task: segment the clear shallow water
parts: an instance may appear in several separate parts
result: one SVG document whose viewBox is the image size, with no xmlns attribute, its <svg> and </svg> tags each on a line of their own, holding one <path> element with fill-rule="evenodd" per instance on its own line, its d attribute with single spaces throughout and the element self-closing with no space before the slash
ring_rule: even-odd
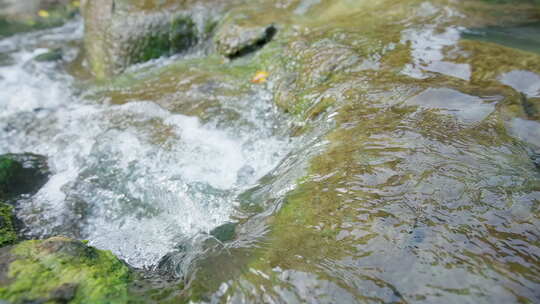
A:
<svg viewBox="0 0 540 304">
<path fill-rule="evenodd" d="M 354 61 L 342 72 L 333 74 L 331 80 L 310 90 L 301 84 L 303 96 L 322 96 L 335 101 L 332 117 L 336 125 L 323 139 L 328 141 L 324 149 L 310 159 L 309 175 L 280 202 L 281 209 L 272 219 L 271 230 L 256 249 L 238 249 L 236 255 L 226 252 L 210 261 L 206 275 L 199 274 L 204 285 L 221 274 L 212 301 L 234 303 L 535 303 L 539 301 L 539 190 L 540 172 L 533 162 L 535 145 L 538 140 L 538 122 L 521 118 L 508 119 L 507 107 L 517 105 L 512 115 L 519 116 L 520 96 L 536 97 L 536 73 L 532 72 L 539 60 L 527 57 L 530 67 L 521 66 L 520 52 L 499 59 L 500 47 L 460 39 L 460 23 L 449 19 L 461 14 L 435 1 L 424 2 L 407 11 L 411 2 L 387 1 L 388 7 L 371 2 L 377 8 L 363 14 L 351 15 L 352 8 L 332 21 L 347 20 L 349 27 L 342 29 L 328 22 L 288 46 L 288 65 L 301 67 L 290 72 L 309 76 L 328 64 L 336 71 L 336 58 L 344 54 L 349 58 L 366 55 L 372 43 L 351 54 L 330 49 L 341 44 L 352 46 L 373 34 L 376 46 L 387 36 L 398 37 L 400 45 L 391 40 L 370 57 L 382 59 L 371 70 L 355 69 Z M 414 20 L 393 32 L 387 26 L 393 18 L 381 19 L 387 10 L 392 17 L 401 13 L 399 20 Z M 231 270 L 216 271 L 224 261 L 239 268 L 251 253 L 246 269 L 227 275 Z M 388 54 L 386 49 L 407 50 Z M 306 54 L 330 54 L 326 56 L 302 56 Z M 399 62 L 393 67 L 387 62 Z"/>
<path fill-rule="evenodd" d="M 89 240 L 91 245 L 110 250 L 135 267 L 149 267 L 179 244 L 201 233 L 205 233 L 228 221 L 234 207 L 236 195 L 253 184 L 274 167 L 290 148 L 288 139 L 276 137 L 274 127 L 278 119 L 269 103 L 270 95 L 262 90 L 251 94 L 242 102 L 249 103 L 250 107 L 240 104 L 228 106 L 238 115 L 235 121 L 243 121 L 242 127 L 233 122 L 216 127 L 215 120 L 224 120 L 219 112 L 204 125 L 197 118 L 172 113 L 151 102 L 142 100 L 120 105 L 110 105 L 82 98 L 74 87 L 74 80 L 53 63 L 36 63 L 31 58 L 47 50 L 38 48 L 39 42 L 81 38 L 82 32 L 78 23 L 71 23 L 62 28 L 35 35 L 28 39 L 16 38 L 0 41 L 0 46 L 10 53 L 11 63 L 0 68 L 0 153 L 32 152 L 48 156 L 53 175 L 50 180 L 34 198 L 19 202 L 18 216 L 27 224 L 27 235 L 40 237 L 61 234 Z"/>
<path fill-rule="evenodd" d="M 335 28 L 335 20 L 327 22 L 289 45 L 282 53 L 291 57 L 287 67 L 308 79 L 331 70 L 335 75 L 326 82 L 295 81 L 306 98 L 326 97 L 337 101 L 317 117 L 310 135 L 292 147 L 273 135 L 280 123 L 266 101 L 270 98 L 265 90 L 247 94 L 244 102 L 223 95 L 210 101 L 222 105 L 201 123 L 192 117 L 171 114 L 175 100 L 189 94 L 192 104 L 211 95 L 215 82 L 183 95 L 162 79 L 144 84 L 140 92 L 128 92 L 130 104 L 107 105 L 108 100 L 84 100 L 72 87 L 70 78 L 44 64 L 5 68 L 2 75 L 14 74 L 9 100 L 27 86 L 42 89 L 28 96 L 54 96 L 49 100 L 22 98 L 2 113 L 2 150 L 30 149 L 49 155 L 56 174 L 39 195 L 18 211 L 30 226 L 30 234 L 71 233 L 103 248 L 109 248 L 134 265 L 150 265 L 178 244 L 229 219 L 237 192 L 250 188 L 239 199 L 245 222 L 238 226 L 236 240 L 211 248 L 186 271 L 183 252 L 174 251 L 163 265 L 197 287 L 207 287 L 212 301 L 230 303 L 493 303 L 536 302 L 540 299 L 539 228 L 540 173 L 533 160 L 539 146 L 539 122 L 505 115 L 506 106 L 521 106 L 514 97 L 538 98 L 537 73 L 504 58 L 495 64 L 482 64 L 501 50 L 482 44 L 461 44 L 459 26 L 443 26 L 434 21 L 460 15 L 453 10 L 425 2 L 416 7 L 400 1 L 369 1 L 378 10 L 357 16 L 349 14 L 359 9 L 356 0 L 335 1 L 347 11 L 335 18 L 350 21 L 348 29 Z M 394 29 L 369 24 L 392 24 L 384 12 L 416 22 Z M 271 175 L 252 188 L 257 178 L 275 166 L 288 150 L 293 150 Z M 300 1 L 307 12 L 317 8 L 319 1 Z M 170 81 L 186 77 L 173 70 L 164 78 Z M 367 32 L 375 34 L 376 46 L 362 39 Z M 32 48 L 18 54 L 31 59 Z M 373 64 L 363 64 L 359 57 L 372 58 Z M 392 51 L 405 48 L 406 58 Z M 382 42 L 389 34 L 397 40 Z M 335 59 L 348 64 L 336 67 Z M 28 62 L 15 57 L 14 63 Z"/>
</svg>

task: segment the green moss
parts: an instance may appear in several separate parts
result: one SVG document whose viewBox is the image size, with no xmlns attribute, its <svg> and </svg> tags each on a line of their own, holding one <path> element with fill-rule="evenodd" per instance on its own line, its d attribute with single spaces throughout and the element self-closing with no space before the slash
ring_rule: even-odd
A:
<svg viewBox="0 0 540 304">
<path fill-rule="evenodd" d="M 171 302 L 207 300 L 208 294 L 216 291 L 222 282 L 230 283 L 229 293 L 245 292 L 246 286 L 264 289 L 266 295 L 280 283 L 273 269 L 298 270 L 345 287 L 351 283 L 325 271 L 328 265 L 379 252 L 377 246 L 407 248 L 408 228 L 414 226 L 415 208 L 412 212 L 405 195 L 415 196 L 424 187 L 433 192 L 434 187 L 418 168 L 448 162 L 448 158 L 434 159 L 432 154 L 422 154 L 426 147 L 443 150 L 440 155 L 451 154 L 454 148 L 450 143 L 456 142 L 471 145 L 476 149 L 505 158 L 494 147 L 504 147 L 514 140 L 506 132 L 503 119 L 506 110 L 510 117 L 520 116 L 519 94 L 498 82 L 501 73 L 516 69 L 540 72 L 539 56 L 493 44 L 467 40 L 457 42 L 455 52 L 443 51 L 441 61 L 470 65 L 472 74 L 470 82 L 440 73 L 426 73 L 426 79 L 416 79 L 402 73 L 407 66 L 414 65 L 414 43 L 402 41 L 404 30 L 413 30 L 428 25 L 441 32 L 450 27 L 489 23 L 507 10 L 507 6 L 493 7 L 481 1 L 460 2 L 436 0 L 425 10 L 425 1 L 381 1 L 323 1 L 310 12 L 306 18 L 294 16 L 283 10 L 272 8 L 263 17 L 254 13 L 250 21 L 264 23 L 271 19 L 279 20 L 279 35 L 253 56 L 226 63 L 216 56 L 186 60 L 158 69 L 118 78 L 105 93 L 116 103 L 138 100 L 152 100 L 169 106 L 178 99 L 178 106 L 169 108 L 190 115 L 200 115 L 208 105 L 216 106 L 200 97 L 192 101 L 177 95 L 208 83 L 218 90 L 207 95 L 237 96 L 253 86 L 248 82 L 257 70 L 269 71 L 277 105 L 312 127 L 314 119 L 332 109 L 336 126 L 324 139 L 327 144 L 325 150 L 312 159 L 306 176 L 297 181 L 297 189 L 287 194 L 279 210 L 266 220 L 270 231 L 255 248 L 242 249 L 230 248 L 223 255 L 211 256 L 199 265 L 196 279 L 190 282 L 179 300 L 167 292 L 154 294 L 155 299 L 175 298 Z M 447 88 L 482 98 L 489 96 L 500 97 L 493 115 L 471 127 L 433 109 L 423 110 L 403 104 L 428 88 Z M 266 210 L 248 195 L 239 198 L 249 214 Z M 511 10 L 520 16 L 528 16 L 531 6 L 526 3 Z M 375 68 L 359 68 L 364 59 L 372 59 Z M 489 161 L 471 157 L 469 161 L 475 165 Z M 435 209 L 434 197 L 422 202 Z M 363 276 L 353 270 L 343 270 L 345 274 Z M 521 17 L 509 16 L 506 20 L 516 21 Z M 442 189 L 447 186 L 435 180 Z M 368 247 L 374 239 L 379 243 Z M 509 193 L 516 189 L 507 187 Z"/>
<path fill-rule="evenodd" d="M 17 169 L 22 168 L 22 166 L 10 158 L 6 157 L 0 157 L 0 184 L 2 184 L 6 183 L 8 179 L 12 176 L 12 172 Z"/>
<path fill-rule="evenodd" d="M 12 207 L 6 204 L 0 202 L 0 247 L 12 244 L 18 239 L 16 231 L 14 226 L 13 209 Z"/>
<path fill-rule="evenodd" d="M 195 24 L 189 16 L 173 16 L 170 24 L 170 28 L 168 31 L 155 33 L 155 34 L 148 37 L 141 37 L 141 40 L 147 41 L 145 43 L 141 43 L 142 47 L 140 54 L 133 54 L 132 63 L 138 63 L 148 61 L 163 56 L 167 56 L 177 52 L 184 51 L 193 45 L 197 42 L 197 29 Z"/>
<path fill-rule="evenodd" d="M 255 294 L 272 297 L 272 291 L 280 287 L 293 291 L 294 284 L 277 278 L 276 269 L 307 272 L 323 282 L 330 281 L 358 296 L 359 301 L 371 302 L 362 297 L 361 285 L 352 285 L 329 268 L 360 257 L 381 254 L 378 245 L 399 256 L 400 252 L 392 247 L 409 248 L 404 243 L 410 238 L 407 229 L 414 226 L 415 209 L 411 211 L 405 196 L 412 195 L 415 204 L 420 202 L 434 208 L 445 204 L 447 197 L 423 199 L 415 196 L 420 191 L 435 192 L 435 187 L 446 188 L 444 174 L 433 178 L 421 174 L 433 174 L 428 167 L 447 162 L 455 143 L 463 143 L 506 160 L 513 157 L 497 151 L 502 147 L 512 146 L 515 140 L 508 135 L 504 120 L 511 107 L 519 106 L 520 94 L 499 82 L 498 78 L 502 73 L 518 69 L 540 73 L 540 56 L 493 44 L 467 40 L 457 42 L 455 54 L 443 53 L 443 61 L 470 65 L 472 74 L 470 82 L 443 74 L 428 74 L 424 80 L 410 77 L 401 72 L 413 63 L 413 43 L 402 42 L 402 31 L 429 24 L 442 31 L 448 26 L 490 23 L 509 6 L 493 7 L 481 1 L 462 2 L 432 1 L 434 14 L 418 15 L 419 7 L 424 1 L 382 1 L 324 1 L 311 12 L 313 18 L 308 21 L 298 17 L 294 36 L 284 24 L 279 37 L 253 57 L 258 66 L 271 71 L 271 77 L 275 77 L 275 102 L 283 109 L 309 125 L 314 125 L 312 120 L 332 108 L 336 127 L 325 136 L 326 150 L 310 160 L 310 165 L 305 177 L 298 180 L 296 189 L 288 194 L 277 212 L 266 219 L 270 231 L 255 247 L 222 254 L 240 269 L 226 274 L 215 274 L 220 262 L 206 262 L 186 293 L 196 299 L 216 291 L 221 281 L 229 284 L 228 292 L 223 298 L 239 293 L 253 302 L 262 301 Z M 440 113 L 435 109 L 422 110 L 404 103 L 428 88 L 447 88 L 481 98 L 488 96 L 500 97 L 495 110 L 488 118 L 472 126 L 457 122 L 454 117 Z M 239 198 L 247 214 L 258 211 L 248 192 Z M 373 59 L 377 64 L 375 68 L 356 69 L 364 58 Z M 524 2 L 511 9 L 527 16 L 532 6 Z M 474 171 L 489 170 L 478 165 L 481 158 L 470 157 Z M 343 276 L 364 276 L 353 269 L 341 269 Z M 521 166 L 527 166 L 528 156 L 522 153 L 518 156 Z M 466 15 L 444 13 L 447 5 Z M 343 60 L 343 65 L 338 65 L 343 53 L 347 59 L 358 57 L 358 61 Z M 471 196 L 469 200 L 479 204 L 490 203 Z M 515 186 L 501 186 L 510 192 L 516 191 Z M 508 117 L 523 115 L 514 110 Z M 480 181 L 484 176 L 468 176 Z M 521 17 L 514 16 L 506 19 L 516 21 Z M 538 186 L 528 186 L 528 192 Z M 380 262 L 383 258 L 368 260 Z M 402 296 L 396 294 L 393 301 Z M 440 153 L 437 159 L 432 154 Z M 513 266 L 503 265 L 508 270 Z"/>
<path fill-rule="evenodd" d="M 132 54 L 137 57 L 132 58 L 133 63 L 145 62 L 146 61 L 179 52 L 184 51 L 193 45 L 196 44 L 198 35 L 196 25 L 190 17 L 180 15 L 182 16 L 174 16 L 170 24 L 170 29 L 165 32 L 157 33 L 148 37 L 140 38 L 146 41 L 140 54 Z"/>
<path fill-rule="evenodd" d="M 42 241 L 26 241 L 17 245 L 9 251 L 14 261 L 9 264 L 8 278 L 9 284 L 0 287 L 0 297 L 13 303 L 21 303 L 29 301 L 61 302 L 65 300 L 70 303 L 127 303 L 129 299 L 128 294 L 128 285 L 133 278 L 127 266 L 116 258 L 111 252 L 99 250 L 87 246 L 80 242 L 60 237 L 56 237 Z M 70 294 L 68 299 L 59 299 L 54 297 L 67 286 L 74 287 L 74 291 Z"/>
<path fill-rule="evenodd" d="M 196 25 L 193 20 L 189 17 L 183 16 L 179 16 L 174 19 L 171 23 L 171 27 L 169 35 L 170 37 L 170 51 L 174 53 L 184 51 L 195 44 L 197 43 L 198 34 Z"/>
<path fill-rule="evenodd" d="M 0 199 L 2 199 L 6 196 L 10 189 L 8 189 L 15 172 L 19 171 L 23 169 L 21 164 L 8 157 L 3 157 L 3 155 L 0 159 Z"/>
<path fill-rule="evenodd" d="M 164 55 L 170 55 L 170 44 L 169 37 L 166 33 L 162 35 L 148 37 L 148 44 L 144 48 L 139 58 L 134 58 L 134 63 L 143 62 L 153 59 L 158 58 Z"/>
<path fill-rule="evenodd" d="M 202 58 L 184 60 L 172 63 L 162 68 L 151 70 L 143 70 L 133 74 L 127 73 L 115 78 L 106 87 L 102 87 L 102 93 L 109 97 L 114 103 L 121 104 L 134 100 L 153 100 L 169 110 L 187 115 L 203 117 L 207 108 L 220 106 L 215 96 L 238 97 L 247 94 L 252 86 L 251 79 L 260 67 L 257 63 L 249 62 L 241 62 L 225 63 L 218 55 Z M 193 98 L 188 92 L 197 90 L 197 98 Z M 208 90 L 201 91 L 201 89 L 208 86 Z M 178 98 L 181 94 L 185 98 Z"/>
</svg>

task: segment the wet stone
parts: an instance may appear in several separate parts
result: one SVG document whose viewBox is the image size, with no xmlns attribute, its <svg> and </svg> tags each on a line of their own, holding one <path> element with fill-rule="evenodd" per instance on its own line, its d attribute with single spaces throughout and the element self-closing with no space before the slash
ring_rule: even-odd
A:
<svg viewBox="0 0 540 304">
<path fill-rule="evenodd" d="M 144 3 L 106 0 L 97 0 L 86 3 L 84 11 L 85 34 L 84 41 L 87 55 L 92 73 L 99 79 L 104 79 L 123 73 L 130 65 L 146 62 L 150 60 L 187 51 L 199 42 L 207 38 L 208 30 L 215 21 L 215 11 L 219 11 L 220 5 L 204 6 L 204 3 L 176 2 L 169 1 L 160 6 L 161 1 L 145 1 L 148 5 Z"/>
<path fill-rule="evenodd" d="M 47 52 L 43 54 L 37 55 L 39 56 L 34 57 L 34 60 L 40 62 L 50 62 L 59 61 L 63 59 L 63 52 L 61 48 L 57 48 L 55 49 Z"/>
<path fill-rule="evenodd" d="M 535 154 L 531 157 L 533 161 L 534 165 L 535 163 L 536 168 L 540 169 L 540 154 L 536 153 L 538 154 Z"/>
<path fill-rule="evenodd" d="M 28 153 L 23 154 L 10 154 L 0 155 L 0 199 L 10 200 L 24 194 L 31 195 L 37 192 L 47 181 L 49 174 L 47 160 L 44 156 Z"/>
<path fill-rule="evenodd" d="M 245 16 L 241 15 L 232 15 L 225 19 L 226 21 L 221 25 L 215 38 L 216 47 L 219 53 L 224 56 L 233 59 L 255 52 L 273 39 L 277 32 L 276 26 L 272 24 L 266 25 L 251 24 L 248 20 L 244 20 Z"/>
<path fill-rule="evenodd" d="M 234 239 L 236 226 L 239 224 L 235 223 L 230 222 L 232 223 L 226 223 L 222 225 L 217 227 L 210 232 L 210 235 L 214 236 L 217 239 L 222 242 L 226 242 L 231 240 Z"/>
</svg>

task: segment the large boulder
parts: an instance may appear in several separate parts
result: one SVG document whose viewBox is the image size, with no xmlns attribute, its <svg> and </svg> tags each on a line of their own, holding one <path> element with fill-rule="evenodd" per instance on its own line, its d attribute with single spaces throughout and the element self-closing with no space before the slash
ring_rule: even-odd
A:
<svg viewBox="0 0 540 304">
<path fill-rule="evenodd" d="M 128 286 L 132 279 L 132 274 L 129 268 L 109 251 L 104 251 L 88 246 L 82 242 L 63 237 L 55 237 L 48 239 L 27 241 L 0 249 L 0 299 L 9 301 L 11 303 L 128 303 Z"/>
<path fill-rule="evenodd" d="M 87 2 L 84 8 L 85 30 L 85 45 L 88 59 L 92 73 L 100 80 L 121 73 L 130 65 L 143 62 L 166 55 L 177 53 L 188 49 L 200 40 L 205 38 L 214 23 L 214 12 L 220 11 L 222 1 L 184 1 L 180 3 L 176 1 L 139 1 L 98 0 Z M 213 3 L 212 7 L 208 7 L 207 3 Z"/>
</svg>

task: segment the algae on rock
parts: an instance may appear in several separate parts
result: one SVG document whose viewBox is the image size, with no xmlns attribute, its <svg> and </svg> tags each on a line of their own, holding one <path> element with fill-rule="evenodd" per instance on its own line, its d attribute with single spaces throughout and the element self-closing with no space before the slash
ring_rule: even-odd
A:
<svg viewBox="0 0 540 304">
<path fill-rule="evenodd" d="M 0 298 L 13 303 L 41 302 L 45 303 L 127 303 L 129 299 L 128 286 L 132 279 L 132 275 L 128 267 L 114 256 L 111 252 L 99 250 L 88 246 L 81 242 L 62 237 L 54 237 L 49 239 L 26 241 L 14 246 L 0 248 Z"/>
<path fill-rule="evenodd" d="M 270 70 L 275 103 L 293 116 L 306 133 L 329 121 L 333 125 L 315 140 L 307 140 L 283 166 L 292 166 L 282 170 L 299 171 L 306 176 L 296 179 L 299 173 L 262 181 L 273 191 L 257 210 L 268 211 L 254 216 L 252 210 L 240 210 L 262 222 L 263 230 L 269 232 L 256 244 L 218 249 L 197 261 L 196 270 L 188 279 L 183 291 L 167 292 L 164 296 L 178 300 L 266 302 L 368 302 L 461 301 L 492 302 L 496 300 L 535 302 L 538 264 L 534 257 L 538 250 L 537 242 L 529 234 L 538 224 L 537 200 L 539 185 L 537 158 L 531 159 L 530 147 L 511 136 L 507 122 L 515 117 L 536 119 L 529 105 L 536 97 L 527 95 L 500 78 L 516 70 L 527 70 L 535 74 L 540 73 L 540 56 L 500 45 L 461 39 L 459 29 L 463 26 L 490 26 L 508 6 L 493 7 L 482 1 L 334 1 L 290 1 L 276 9 L 275 1 L 268 1 L 272 9 L 259 21 L 256 8 L 245 18 L 257 34 L 222 48 L 219 33 L 215 40 L 222 55 L 233 56 L 265 39 L 265 29 L 275 21 L 280 27 L 280 35 L 260 52 L 242 62 L 222 64 L 216 56 L 189 60 L 147 73 L 143 79 L 118 78 L 106 95 L 116 104 L 137 100 L 152 100 L 170 111 L 203 117 L 206 109 L 213 107 L 220 111 L 218 96 L 241 98 L 251 88 L 240 83 L 258 69 Z M 170 37 L 165 34 L 152 40 L 151 48 L 120 64 L 96 61 L 93 66 L 98 77 L 120 71 L 130 64 L 169 52 Z M 525 2 L 512 8 L 521 17 L 506 17 L 515 21 L 524 16 L 534 17 L 533 8 Z M 225 227 L 223 240 L 237 237 L 245 222 Z M 86 47 L 103 60 L 113 60 L 103 45 L 92 51 L 92 42 Z M 153 11 L 155 7 L 141 0 L 135 10 Z M 298 159 L 308 156 L 309 167 L 305 172 Z M 215 32 L 226 33 L 227 22 L 222 22 Z M 507 255 L 508 243 L 516 249 L 515 256 Z M 180 22 L 180 33 L 191 26 L 189 22 Z M 129 82 L 130 90 L 123 90 L 122 81 Z M 39 292 L 50 295 L 56 286 Z M 82 286 L 69 280 L 68 286 Z M 517 266 L 514 257 L 522 262 Z"/>
<path fill-rule="evenodd" d="M 0 247 L 12 244 L 18 239 L 15 227 L 15 223 L 13 213 L 13 207 L 4 203 L 0 202 Z"/>
<path fill-rule="evenodd" d="M 534 239 L 524 235 L 538 223 L 537 199 L 540 179 L 530 147 L 511 136 L 509 122 L 514 117 L 533 118 L 522 106 L 522 92 L 501 82 L 501 77 L 511 71 L 526 70 L 539 75 L 540 56 L 504 46 L 460 39 L 458 27 L 490 25 L 510 8 L 517 14 L 504 20 L 534 20 L 538 8 L 525 1 L 513 6 L 492 6 L 481 1 L 460 2 L 444 1 L 318 1 L 309 13 L 313 20 L 298 18 L 293 26 L 283 25 L 279 39 L 281 49 L 273 54 L 271 67 L 277 104 L 303 122 L 306 130 L 324 121 L 335 120 L 335 126 L 323 138 L 324 150 L 311 160 L 305 178 L 290 182 L 297 187 L 278 202 L 280 208 L 266 219 L 269 232 L 255 247 L 229 248 L 199 261 L 198 270 L 185 291 L 185 297 L 211 301 L 282 302 L 359 302 L 472 301 L 489 303 L 497 300 L 533 302 L 539 298 L 535 290 L 538 264 L 532 257 L 539 249 Z M 520 260 L 519 266 L 504 254 L 507 242 L 515 238 L 529 251 L 516 253 Z M 504 228 L 494 223 L 500 220 L 510 225 Z M 312 147 L 300 149 L 299 158 Z M 469 246 L 486 242 L 487 246 Z M 493 255 L 485 255 L 488 246 Z"/>
</svg>

